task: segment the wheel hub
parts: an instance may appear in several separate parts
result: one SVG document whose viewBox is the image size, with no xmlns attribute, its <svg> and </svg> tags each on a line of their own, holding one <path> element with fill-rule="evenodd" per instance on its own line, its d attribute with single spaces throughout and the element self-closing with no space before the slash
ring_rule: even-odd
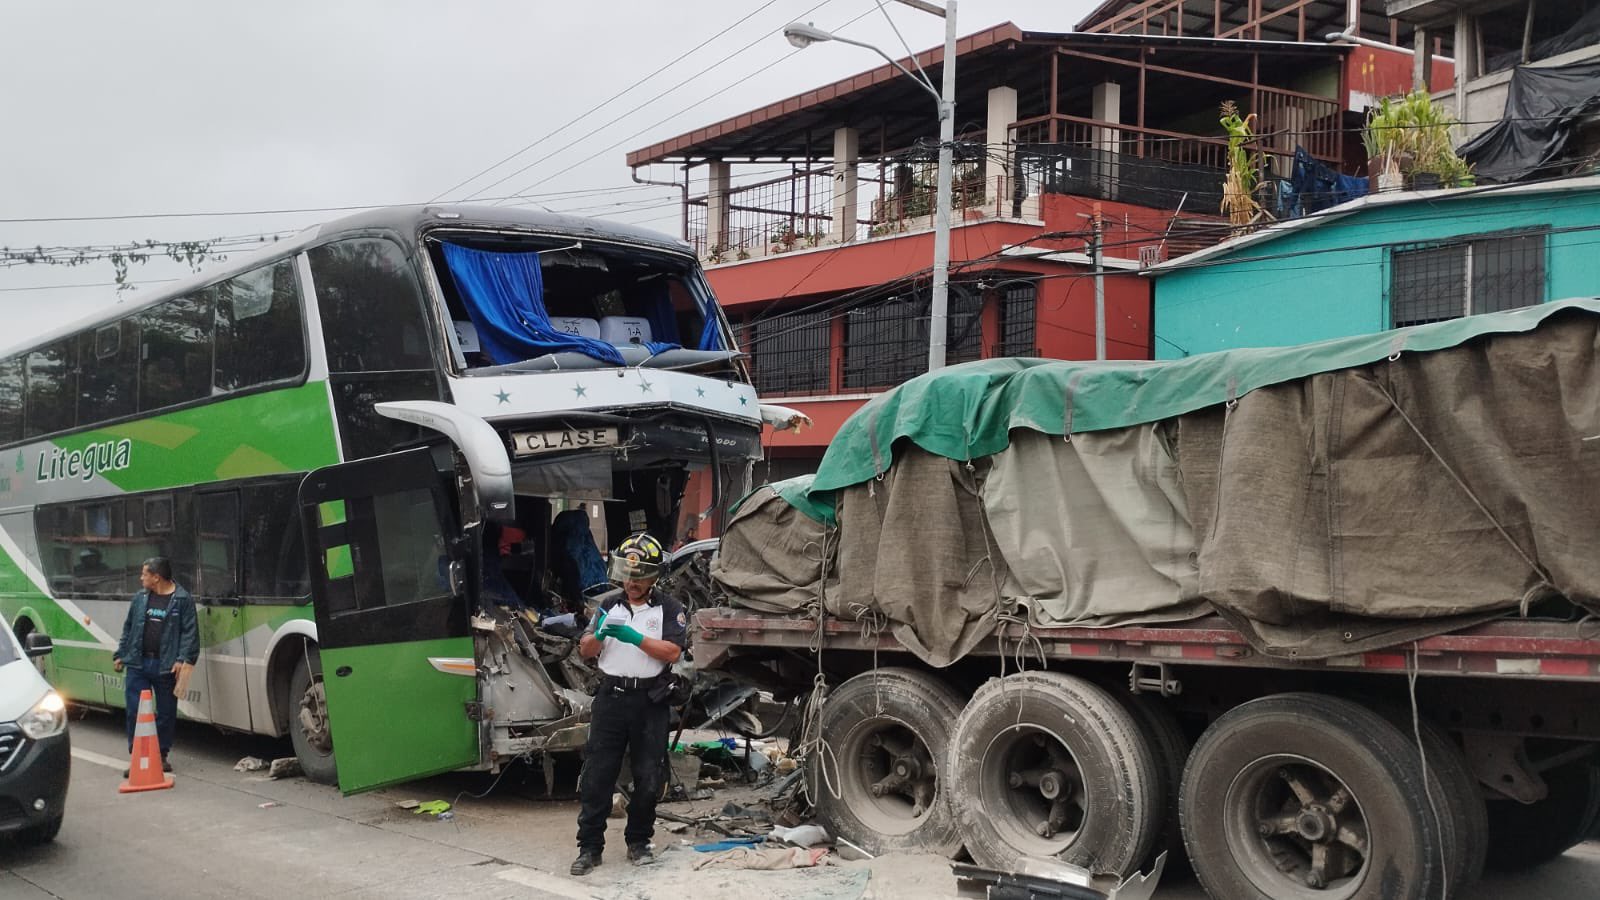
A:
<svg viewBox="0 0 1600 900">
<path fill-rule="evenodd" d="M 1291 764 L 1277 767 L 1276 778 L 1269 777 L 1257 782 L 1255 828 L 1267 857 L 1279 872 L 1317 891 L 1327 888 L 1336 881 L 1357 875 L 1365 863 L 1368 850 L 1366 821 L 1347 788 L 1332 774 L 1313 765 Z"/>
</svg>

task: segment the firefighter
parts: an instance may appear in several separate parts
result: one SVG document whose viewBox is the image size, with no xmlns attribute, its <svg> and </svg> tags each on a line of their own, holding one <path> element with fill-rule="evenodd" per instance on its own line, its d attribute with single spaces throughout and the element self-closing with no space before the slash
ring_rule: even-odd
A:
<svg viewBox="0 0 1600 900">
<path fill-rule="evenodd" d="M 638 866 L 654 862 L 651 846 L 656 806 L 663 784 L 673 686 L 671 668 L 686 647 L 687 622 L 683 605 L 654 587 L 666 561 L 662 543 L 646 533 L 630 536 L 611 555 L 609 578 L 622 589 L 604 600 L 579 645 L 583 658 L 598 658 L 601 680 L 594 699 L 579 789 L 581 804 L 577 834 L 579 853 L 570 870 L 573 875 L 585 875 L 601 863 L 607 820 L 624 754 L 631 756 L 633 785 L 624 835 L 629 861 Z"/>
</svg>

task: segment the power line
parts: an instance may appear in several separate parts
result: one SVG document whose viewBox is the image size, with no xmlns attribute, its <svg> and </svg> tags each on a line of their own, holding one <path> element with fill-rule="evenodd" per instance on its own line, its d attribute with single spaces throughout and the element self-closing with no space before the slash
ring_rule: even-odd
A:
<svg viewBox="0 0 1600 900">
<path fill-rule="evenodd" d="M 750 78 L 772 66 L 790 59 L 802 50 L 797 47 L 775 61 L 750 72 L 728 85 L 664 118 L 634 132 L 593 153 L 607 152 L 741 85 Z M 512 175 L 518 174 L 559 154 L 584 139 L 640 110 L 691 80 L 730 60 L 764 40 L 764 36 L 682 82 L 561 148 L 525 166 Z M 517 191 L 514 196 L 520 197 L 528 191 L 583 164 L 587 160 L 580 160 L 560 170 L 553 172 Z M 870 9 L 850 19 L 834 30 L 842 29 L 870 14 Z M 809 15 L 831 0 L 826 0 L 801 15 Z"/>
<path fill-rule="evenodd" d="M 493 164 L 434 196 L 429 202 L 434 202 L 534 148 L 609 105 L 626 94 L 700 50 L 719 38 L 773 6 L 778 0 L 769 1 L 654 71 L 640 78 L 594 107 L 552 130 Z M 487 186 L 492 187 L 501 182 Z"/>
</svg>

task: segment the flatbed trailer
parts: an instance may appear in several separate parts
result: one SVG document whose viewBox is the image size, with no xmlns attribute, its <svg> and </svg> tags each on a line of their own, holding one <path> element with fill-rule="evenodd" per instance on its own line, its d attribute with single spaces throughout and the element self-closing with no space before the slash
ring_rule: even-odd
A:
<svg viewBox="0 0 1600 900">
<path fill-rule="evenodd" d="M 693 633 L 695 663 L 820 703 L 813 732 L 796 736 L 810 753 L 811 793 L 821 816 L 848 838 L 877 851 L 913 849 L 959 855 L 963 849 L 982 865 L 1003 869 L 1022 855 L 1051 856 L 1106 871 L 1146 866 L 1159 851 L 1190 860 L 1214 897 L 1462 897 L 1487 863 L 1498 868 L 1533 867 L 1583 841 L 1600 820 L 1600 624 L 1588 620 L 1504 619 L 1382 650 L 1314 660 L 1272 657 L 1257 651 L 1219 615 L 1171 625 L 1097 628 L 1041 627 L 1006 621 L 961 660 L 944 670 L 925 666 L 890 632 L 845 619 L 717 607 L 696 612 Z M 814 698 L 804 697 L 819 672 L 828 687 Z"/>
</svg>

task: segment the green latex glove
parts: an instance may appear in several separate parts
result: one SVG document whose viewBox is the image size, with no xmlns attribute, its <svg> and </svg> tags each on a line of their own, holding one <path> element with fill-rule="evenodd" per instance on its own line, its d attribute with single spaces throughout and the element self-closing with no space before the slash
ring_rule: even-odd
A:
<svg viewBox="0 0 1600 900">
<path fill-rule="evenodd" d="M 615 638 L 620 641 L 636 646 L 641 646 L 645 636 L 630 625 L 613 623 L 603 626 L 603 637 Z M 598 631 L 596 636 L 602 636 Z"/>
<path fill-rule="evenodd" d="M 600 633 L 604 627 L 607 613 L 605 609 L 601 609 L 597 611 L 597 616 L 594 621 L 594 634 L 597 639 L 603 639 Z"/>
</svg>

